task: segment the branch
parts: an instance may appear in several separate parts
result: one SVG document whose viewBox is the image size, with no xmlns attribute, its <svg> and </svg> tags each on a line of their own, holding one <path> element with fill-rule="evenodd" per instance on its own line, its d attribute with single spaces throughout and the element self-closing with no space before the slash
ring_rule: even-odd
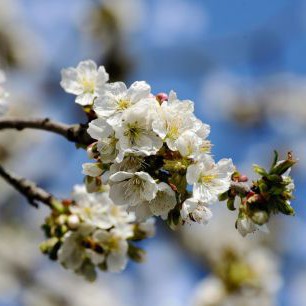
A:
<svg viewBox="0 0 306 306">
<path fill-rule="evenodd" d="M 0 130 L 9 129 L 15 129 L 19 131 L 26 129 L 35 129 L 49 131 L 60 135 L 64 137 L 69 141 L 73 142 L 78 144 L 87 146 L 95 141 L 88 135 L 87 130 L 87 125 L 78 124 L 70 125 L 65 124 L 53 121 L 48 118 L 40 119 L 26 119 L 10 118 L 0 119 Z"/>
<path fill-rule="evenodd" d="M 16 176 L 12 173 L 11 173 L 6 170 L 0 165 L 0 175 L 6 182 L 12 186 L 23 195 L 25 196 L 30 204 L 37 208 L 39 202 L 43 203 L 48 206 L 52 209 L 59 208 L 55 206 L 60 203 L 55 197 L 46 191 L 40 188 L 33 182 L 24 178 Z"/>
</svg>

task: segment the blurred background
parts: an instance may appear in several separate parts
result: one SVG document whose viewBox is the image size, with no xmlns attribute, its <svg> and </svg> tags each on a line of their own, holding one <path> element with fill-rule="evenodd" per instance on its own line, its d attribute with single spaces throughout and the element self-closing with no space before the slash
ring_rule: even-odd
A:
<svg viewBox="0 0 306 306">
<path fill-rule="evenodd" d="M 271 305 L 300 306 L 306 304 L 306 212 L 304 208 L 306 157 L 306 0 L 117 0 L 58 0 L 48 1 L 26 0 L 0 0 L 0 67 L 8 74 L 6 88 L 10 93 L 10 115 L 24 117 L 48 117 L 68 123 L 82 122 L 86 120 L 81 108 L 74 103 L 74 96 L 65 94 L 59 85 L 61 68 L 77 65 L 80 60 L 91 59 L 105 66 L 113 80 L 123 80 L 129 84 L 136 80 L 145 80 L 151 85 L 154 93 L 175 90 L 180 98 L 194 100 L 197 116 L 212 127 L 211 139 L 215 158 L 232 157 L 239 170 L 252 178 L 252 163 L 269 166 L 274 148 L 283 156 L 291 149 L 300 161 L 292 173 L 296 183 L 296 198 L 292 204 L 296 210 L 296 217 L 276 217 L 270 225 L 270 234 L 258 233 L 242 240 L 234 227 L 235 213 L 227 211 L 223 203 L 212 207 L 216 214 L 208 226 L 187 227 L 175 234 L 158 222 L 157 236 L 143 244 L 148 253 L 146 262 L 140 265 L 130 263 L 127 270 L 117 275 L 100 273 L 98 282 L 90 284 L 41 255 L 38 246 L 43 237 L 39 229 L 47 212 L 44 208 L 36 210 L 25 205 L 23 198 L 1 180 L 0 187 L 0 306 L 181 306 L 186 305 L 209 306 L 228 306 Z M 58 137 L 42 132 L 25 131 L 0 133 L 0 160 L 8 169 L 36 181 L 43 187 L 60 197 L 68 197 L 73 185 L 82 182 L 81 164 L 87 160 L 86 152 Z"/>
</svg>

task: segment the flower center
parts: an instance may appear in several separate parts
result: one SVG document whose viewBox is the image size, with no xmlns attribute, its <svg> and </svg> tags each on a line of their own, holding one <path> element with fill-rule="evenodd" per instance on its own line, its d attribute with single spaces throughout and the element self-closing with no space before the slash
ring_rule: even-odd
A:
<svg viewBox="0 0 306 306">
<path fill-rule="evenodd" d="M 131 144 L 131 145 L 135 145 L 141 134 L 144 133 L 145 130 L 141 127 L 139 125 L 137 121 L 133 123 L 129 123 L 128 122 L 127 127 L 124 133 L 124 136 L 128 138 Z"/>
<path fill-rule="evenodd" d="M 125 99 L 121 99 L 118 101 L 117 108 L 119 110 L 124 110 L 128 108 L 128 106 L 129 108 L 131 104 L 129 100 Z"/>
<path fill-rule="evenodd" d="M 171 139 L 176 139 L 180 136 L 180 132 L 181 120 L 179 119 L 174 119 L 173 121 L 167 124 L 167 137 Z"/>
<path fill-rule="evenodd" d="M 212 174 L 208 175 L 203 175 L 199 178 L 199 182 L 203 184 L 207 184 L 209 183 L 217 177 L 216 175 Z"/>
<path fill-rule="evenodd" d="M 93 213 L 91 208 L 89 207 L 85 207 L 84 210 L 85 215 L 90 219 L 93 217 Z"/>
<path fill-rule="evenodd" d="M 92 79 L 85 79 L 85 77 L 82 81 L 82 83 L 84 90 L 85 93 L 94 93 L 95 87 L 95 81 Z"/>
<path fill-rule="evenodd" d="M 103 242 L 102 246 L 106 249 L 111 252 L 111 251 L 115 251 L 119 249 L 119 241 L 118 237 L 114 236 L 113 236 L 111 237 L 107 240 L 108 241 Z"/>
</svg>

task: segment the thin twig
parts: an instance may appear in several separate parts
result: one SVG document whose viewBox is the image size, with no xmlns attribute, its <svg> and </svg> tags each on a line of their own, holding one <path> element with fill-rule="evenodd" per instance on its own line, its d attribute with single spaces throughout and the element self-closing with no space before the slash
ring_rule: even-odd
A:
<svg viewBox="0 0 306 306">
<path fill-rule="evenodd" d="M 40 188 L 33 182 L 24 178 L 16 176 L 16 175 L 6 170 L 0 165 L 0 176 L 8 183 L 12 186 L 23 195 L 26 197 L 30 204 L 37 208 L 39 202 L 43 203 L 52 209 L 56 208 L 53 206 L 59 201 L 55 197 L 46 191 Z"/>
<path fill-rule="evenodd" d="M 60 135 L 64 137 L 69 141 L 73 142 L 77 144 L 84 145 L 86 146 L 94 142 L 87 132 L 87 126 L 80 124 L 69 125 L 53 121 L 48 118 L 40 119 L 29 119 L 9 118 L 5 118 L 0 120 L 0 130 L 9 129 L 15 129 L 19 131 L 26 129 L 35 129 L 49 131 Z"/>
</svg>

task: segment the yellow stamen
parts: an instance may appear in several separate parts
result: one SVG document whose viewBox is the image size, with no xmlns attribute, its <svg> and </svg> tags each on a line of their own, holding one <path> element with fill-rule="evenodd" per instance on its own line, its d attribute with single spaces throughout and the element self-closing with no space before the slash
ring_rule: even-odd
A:
<svg viewBox="0 0 306 306">
<path fill-rule="evenodd" d="M 120 99 L 118 102 L 117 109 L 120 110 L 124 110 L 128 108 L 131 104 L 132 103 L 128 100 L 124 99 Z"/>
<path fill-rule="evenodd" d="M 217 177 L 218 176 L 211 174 L 213 175 L 202 175 L 199 180 L 199 182 L 203 183 L 201 184 L 205 184 L 209 183 Z"/>
<path fill-rule="evenodd" d="M 84 79 L 83 78 L 82 83 L 84 90 L 84 92 L 89 93 L 94 93 L 95 88 L 95 84 L 94 80 L 90 79 Z"/>
</svg>

